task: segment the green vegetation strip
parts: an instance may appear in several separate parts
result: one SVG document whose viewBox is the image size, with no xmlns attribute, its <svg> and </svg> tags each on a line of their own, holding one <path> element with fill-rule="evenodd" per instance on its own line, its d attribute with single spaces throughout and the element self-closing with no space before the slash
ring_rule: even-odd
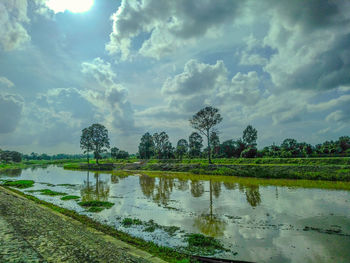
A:
<svg viewBox="0 0 350 263">
<path fill-rule="evenodd" d="M 140 219 L 132 218 L 124 218 L 122 222 L 122 225 L 125 227 L 129 227 L 133 225 L 143 225 L 144 227 L 144 231 L 147 232 L 153 232 L 157 229 L 161 229 L 167 233 L 171 236 L 175 235 L 176 232 L 180 230 L 180 228 L 175 226 L 163 226 L 156 223 L 152 220 L 147 221 L 141 221 Z"/>
<path fill-rule="evenodd" d="M 150 177 L 170 177 L 179 179 L 184 180 L 189 180 L 196 181 L 200 180 L 207 181 L 211 180 L 212 181 L 222 182 L 226 184 L 252 186 L 278 186 L 296 188 L 315 188 L 333 190 L 350 190 L 350 182 L 334 181 L 307 180 L 285 179 L 273 179 L 253 178 L 230 176 L 217 176 L 201 174 L 193 174 L 188 172 L 184 172 L 144 171 L 127 171 L 131 175 L 136 173 L 146 175 Z M 118 173 L 116 170 L 113 174 L 117 175 Z"/>
<path fill-rule="evenodd" d="M 139 248 L 144 250 L 151 254 L 164 260 L 170 262 L 189 262 L 189 256 L 182 253 L 178 252 L 174 249 L 167 247 L 160 246 L 154 243 L 154 242 L 142 240 L 141 238 L 133 237 L 128 234 L 117 230 L 110 226 L 102 224 L 84 215 L 80 215 L 80 214 L 74 211 L 63 208 L 50 203 L 39 199 L 31 195 L 28 195 L 18 190 L 10 188 L 6 188 L 28 199 L 33 201 L 38 204 L 43 205 L 55 211 L 72 218 L 84 224 L 85 226 L 93 228 L 99 231 L 116 238 L 122 241 Z"/>
<path fill-rule="evenodd" d="M 79 205 L 83 207 L 88 208 L 87 212 L 100 212 L 106 208 L 108 209 L 112 207 L 115 204 L 113 203 L 104 201 L 100 201 L 94 200 L 92 201 L 86 201 L 78 202 Z"/>
<path fill-rule="evenodd" d="M 34 185 L 34 181 L 32 180 L 21 180 L 13 181 L 7 180 L 9 181 L 6 181 L 1 185 L 6 186 L 14 187 L 16 188 L 23 189 L 32 187 Z"/>
<path fill-rule="evenodd" d="M 217 158 L 212 160 L 213 164 L 257 164 L 261 165 L 276 164 L 301 165 L 308 165 L 306 166 L 315 165 L 350 165 L 350 157 L 325 157 L 323 158 Z M 148 161 L 149 164 L 160 163 L 171 163 L 194 164 L 208 164 L 208 159 L 181 159 L 183 160 L 176 159 L 166 159 L 164 160 L 152 159 Z"/>
<path fill-rule="evenodd" d="M 322 180 L 331 181 L 350 181 L 350 166 L 300 166 L 278 165 L 265 165 L 267 166 L 259 165 L 209 165 L 191 164 L 187 165 L 183 164 L 148 164 L 142 169 L 154 171 L 164 171 L 187 172 L 200 175 L 217 175 L 230 176 L 245 177 L 266 178 L 279 179 L 277 178 L 288 179 Z"/>
<path fill-rule="evenodd" d="M 61 197 L 61 200 L 73 200 L 80 199 L 80 197 L 79 196 L 71 195 L 68 195 Z"/>
<path fill-rule="evenodd" d="M 14 162 L 10 163 L 0 163 L 0 171 L 2 171 L 10 169 L 21 169 L 38 166 L 38 167 L 42 166 L 51 165 L 51 164 L 56 165 L 60 165 L 68 163 L 83 162 L 86 160 L 84 159 L 62 159 L 58 160 L 36 160 L 24 161 L 17 163 Z"/>
<path fill-rule="evenodd" d="M 38 190 L 29 190 L 26 192 L 32 193 L 39 192 L 42 194 L 40 195 L 54 196 L 63 195 L 67 195 L 67 193 L 53 191 L 49 189 L 40 189 Z"/>
<path fill-rule="evenodd" d="M 226 250 L 219 241 L 212 237 L 208 237 L 201 234 L 188 234 L 186 238 L 188 243 L 188 248 L 192 253 L 196 253 L 200 252 L 209 255 L 211 255 L 220 250 Z"/>
</svg>

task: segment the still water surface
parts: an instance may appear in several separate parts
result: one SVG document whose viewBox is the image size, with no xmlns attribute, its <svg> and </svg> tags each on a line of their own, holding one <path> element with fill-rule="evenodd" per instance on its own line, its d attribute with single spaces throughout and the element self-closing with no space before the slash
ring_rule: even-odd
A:
<svg viewBox="0 0 350 263">
<path fill-rule="evenodd" d="M 29 190 L 46 189 L 80 196 L 82 201 L 97 200 L 113 202 L 114 206 L 99 213 L 88 213 L 73 200 L 63 201 L 58 197 L 43 196 L 38 193 L 31 193 L 39 198 L 69 209 L 72 209 L 138 237 L 171 247 L 186 246 L 185 233 L 199 233 L 217 238 L 230 251 L 217 253 L 217 256 L 232 259 L 259 262 L 350 262 L 350 191 L 288 187 L 253 184 L 238 183 L 234 180 L 196 180 L 193 176 L 187 179 L 183 177 L 179 178 L 160 175 L 156 177 L 143 174 L 134 174 L 127 176 L 121 176 L 105 173 L 65 170 L 60 167 L 51 166 L 44 168 L 19 170 L 0 174 L 0 179 L 30 179 L 37 183 Z M 180 228 L 173 236 L 161 229 L 157 229 L 153 232 L 144 232 L 144 226 L 123 227 L 122 220 L 128 217 L 147 221 L 152 220 L 161 226 L 176 226 Z"/>
</svg>

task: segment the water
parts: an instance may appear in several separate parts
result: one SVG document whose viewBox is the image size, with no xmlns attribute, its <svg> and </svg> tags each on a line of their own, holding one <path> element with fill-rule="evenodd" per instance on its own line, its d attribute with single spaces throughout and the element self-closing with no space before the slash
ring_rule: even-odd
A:
<svg viewBox="0 0 350 263">
<path fill-rule="evenodd" d="M 230 251 L 218 252 L 217 256 L 231 259 L 258 262 L 350 262 L 350 191 L 312 188 L 303 188 L 268 185 L 269 181 L 248 179 L 243 183 L 227 177 L 221 180 L 216 177 L 211 180 L 195 180 L 196 176 L 186 177 L 148 176 L 144 174 L 134 174 L 127 176 L 81 171 L 71 171 L 55 166 L 43 168 L 20 170 L 0 174 L 0 179 L 30 179 L 37 183 L 29 190 L 46 189 L 80 196 L 82 200 L 97 200 L 114 202 L 114 206 L 99 213 L 88 213 L 73 200 L 63 202 L 59 196 L 52 197 L 31 193 L 39 198 L 63 207 L 74 210 L 136 236 L 168 246 L 175 247 L 186 246 L 185 234 L 190 233 L 199 233 L 217 238 Z M 122 220 L 128 217 L 147 221 L 152 220 L 157 224 L 163 226 L 177 226 L 179 230 L 172 234 L 159 227 L 153 232 L 146 232 L 144 225 L 122 226 Z"/>
</svg>

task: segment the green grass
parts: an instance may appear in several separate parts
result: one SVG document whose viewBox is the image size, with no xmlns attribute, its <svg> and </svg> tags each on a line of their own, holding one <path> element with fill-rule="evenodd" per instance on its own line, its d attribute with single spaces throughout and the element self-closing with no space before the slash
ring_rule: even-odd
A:
<svg viewBox="0 0 350 263">
<path fill-rule="evenodd" d="M 80 199 L 80 197 L 79 196 L 71 195 L 68 195 L 61 197 L 61 200 L 73 200 Z"/>
<path fill-rule="evenodd" d="M 144 227 L 143 231 L 146 232 L 153 232 L 157 229 L 161 229 L 165 232 L 172 236 L 178 231 L 180 230 L 180 228 L 175 226 L 163 226 L 156 223 L 152 220 L 147 221 L 143 221 L 139 219 L 134 218 L 124 218 L 122 221 L 122 225 L 125 227 L 130 227 L 133 225 L 143 225 Z"/>
<path fill-rule="evenodd" d="M 92 201 L 86 201 L 78 202 L 79 205 L 86 208 L 88 212 L 92 212 L 96 213 L 97 212 L 101 212 L 102 210 L 111 208 L 114 204 L 114 203 L 103 201 L 94 200 Z"/>
<path fill-rule="evenodd" d="M 10 190 L 33 201 L 38 204 L 43 205 L 55 211 L 72 218 L 84 224 L 85 226 L 90 227 L 109 235 L 129 244 L 144 250 L 145 251 L 168 262 L 174 263 L 179 262 L 189 262 L 189 256 L 185 254 L 179 252 L 174 249 L 168 247 L 160 246 L 150 241 L 146 241 L 140 238 L 134 237 L 126 233 L 119 231 L 112 227 L 98 222 L 92 219 L 85 215 L 81 215 L 75 211 L 63 208 L 50 203 L 39 199 L 31 195 L 28 195 L 20 191 L 14 189 L 8 188 Z"/>
<path fill-rule="evenodd" d="M 212 255 L 216 253 L 219 250 L 226 250 L 220 242 L 216 239 L 212 237 L 205 236 L 201 234 L 188 234 L 186 238 L 186 239 L 188 243 L 188 249 L 194 253 L 199 253 L 208 255 Z"/>
<path fill-rule="evenodd" d="M 350 165 L 350 157 L 329 157 L 325 158 L 217 158 L 212 160 L 213 164 L 257 164 L 262 165 L 277 164 L 300 165 Z M 152 159 L 148 161 L 149 164 L 160 163 L 171 163 L 194 164 L 208 164 L 208 160 L 203 158 L 199 159 L 184 159 L 181 161 L 177 159 L 168 159 L 164 160 Z"/>
<path fill-rule="evenodd" d="M 226 183 L 249 186 L 282 186 L 287 187 L 314 188 L 334 190 L 350 190 L 350 182 L 336 181 L 305 180 L 301 179 L 277 179 L 275 178 L 271 179 L 261 178 L 243 177 L 229 176 L 201 174 L 193 174 L 188 172 L 150 171 L 129 171 L 130 174 L 140 173 L 152 177 L 170 177 L 177 178 L 183 180 L 194 180 L 192 181 L 202 180 L 209 181 L 209 180 Z"/>
<path fill-rule="evenodd" d="M 32 193 L 36 192 L 40 192 L 42 196 L 43 195 L 52 196 L 67 195 L 67 193 L 61 192 L 53 191 L 49 189 L 41 189 L 37 190 L 29 190 L 26 192 Z"/>
<path fill-rule="evenodd" d="M 107 208 L 111 208 L 114 204 L 114 203 L 103 201 L 94 200 L 92 201 L 84 201 L 77 203 L 81 206 L 86 207 L 94 207 L 94 206 Z"/>
<path fill-rule="evenodd" d="M 144 223 L 141 220 L 137 219 L 128 218 L 124 218 L 122 222 L 122 225 L 125 227 L 129 227 L 133 225 L 141 225 Z"/>
<path fill-rule="evenodd" d="M 100 212 L 106 208 L 102 207 L 99 207 L 93 206 L 91 207 L 86 211 L 96 213 Z"/>
<path fill-rule="evenodd" d="M 143 168 L 146 170 L 161 171 L 190 172 L 194 174 L 219 175 L 228 176 L 248 177 L 265 178 L 272 178 L 297 179 L 316 180 L 339 181 L 350 181 L 350 166 L 338 165 L 317 166 L 281 165 L 255 165 L 257 164 L 250 165 L 246 164 L 242 165 L 224 165 L 178 164 L 173 164 L 161 163 L 157 164 L 148 164 Z"/>
<path fill-rule="evenodd" d="M 6 181 L 1 185 L 6 186 L 14 187 L 16 188 L 23 189 L 32 187 L 34 185 L 34 181 L 32 180 L 21 180 L 13 181 L 7 180 L 9 181 Z"/>
</svg>

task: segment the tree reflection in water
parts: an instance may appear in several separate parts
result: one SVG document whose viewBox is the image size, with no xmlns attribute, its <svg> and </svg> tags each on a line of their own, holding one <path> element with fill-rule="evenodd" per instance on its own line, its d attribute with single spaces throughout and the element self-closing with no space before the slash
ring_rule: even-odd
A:
<svg viewBox="0 0 350 263">
<path fill-rule="evenodd" d="M 221 182 L 212 182 L 212 180 L 209 180 L 209 215 L 208 213 L 204 213 L 196 217 L 194 221 L 194 227 L 196 227 L 202 234 L 213 237 L 218 237 L 223 236 L 226 226 L 226 222 L 215 215 L 213 213 L 213 193 L 216 198 L 218 198 L 221 190 Z M 204 188 L 203 186 L 203 190 L 202 194 L 204 192 Z"/>
<path fill-rule="evenodd" d="M 92 184 L 90 181 L 89 174 L 89 170 L 87 173 L 87 178 L 86 182 L 85 180 L 81 189 L 81 193 L 82 201 L 90 201 L 95 200 L 102 201 L 106 201 L 108 200 L 109 192 L 110 189 L 107 181 L 102 180 L 101 181 L 99 177 L 100 177 L 99 173 L 94 173 L 95 183 L 96 184 Z"/>
<path fill-rule="evenodd" d="M 180 177 L 177 181 L 176 186 L 177 189 L 181 191 L 187 191 L 189 189 L 188 180 L 180 179 Z"/>
<path fill-rule="evenodd" d="M 246 192 L 245 190 L 246 198 L 247 202 L 253 207 L 254 207 L 258 206 L 261 202 L 261 198 L 259 190 L 259 186 L 246 186 Z"/>
<path fill-rule="evenodd" d="M 191 193 L 193 197 L 201 197 L 203 195 L 204 191 L 204 186 L 202 181 L 195 180 L 191 180 Z"/>
<path fill-rule="evenodd" d="M 174 187 L 174 179 L 169 177 L 158 177 L 157 184 L 156 183 L 156 179 L 148 176 L 146 175 L 141 175 L 139 181 L 140 186 L 143 193 L 146 197 L 151 198 L 158 204 L 167 205 Z"/>
<path fill-rule="evenodd" d="M 139 182 L 141 189 L 143 193 L 147 198 L 151 198 L 153 195 L 153 194 L 155 187 L 155 178 L 149 176 L 144 174 L 139 177 Z"/>
<path fill-rule="evenodd" d="M 155 189 L 156 191 L 154 196 L 153 199 L 159 204 L 167 205 L 174 186 L 174 179 L 172 178 L 163 177 L 159 177 L 158 184 Z"/>
<path fill-rule="evenodd" d="M 22 169 L 9 169 L 1 171 L 0 172 L 0 176 L 15 177 L 19 177 L 21 175 L 22 171 Z"/>
</svg>

